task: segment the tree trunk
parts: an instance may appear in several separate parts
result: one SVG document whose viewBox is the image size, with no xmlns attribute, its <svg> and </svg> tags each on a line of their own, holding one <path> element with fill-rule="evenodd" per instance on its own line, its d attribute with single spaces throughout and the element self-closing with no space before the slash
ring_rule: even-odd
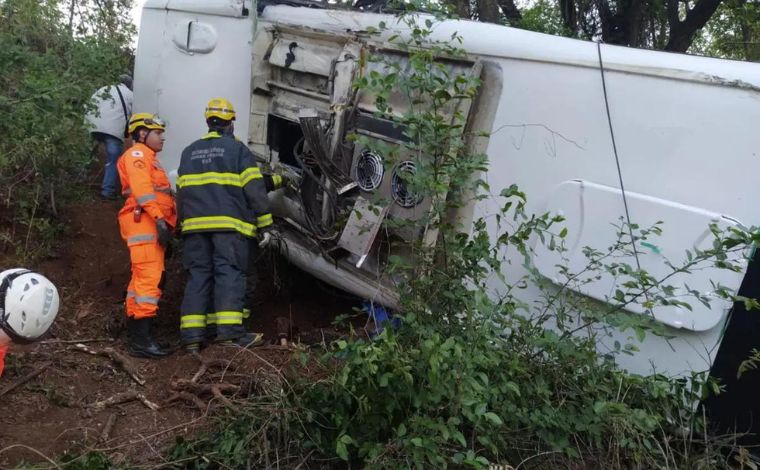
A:
<svg viewBox="0 0 760 470">
<path fill-rule="evenodd" d="M 482 22 L 496 23 L 500 23 L 500 15 L 498 6 L 495 0 L 477 0 L 478 14 L 478 20 Z"/>
<path fill-rule="evenodd" d="M 609 6 L 608 0 L 600 0 L 599 5 L 600 18 L 602 22 L 602 37 L 605 43 L 637 47 L 643 46 L 643 39 L 642 34 L 643 29 L 642 24 L 644 20 L 644 5 L 642 0 L 625 0 L 617 3 L 616 9 L 613 13 Z"/>
<path fill-rule="evenodd" d="M 71 0 L 70 4 L 69 19 L 68 28 L 71 34 L 73 35 L 73 25 L 74 17 L 76 2 L 75 0 Z"/>
<path fill-rule="evenodd" d="M 613 28 L 613 20 L 614 16 L 610 8 L 608 0 L 598 0 L 597 7 L 599 14 L 601 26 L 602 40 L 606 43 L 611 43 L 611 40 Z"/>
<path fill-rule="evenodd" d="M 678 0 L 667 0 L 668 15 L 668 19 L 670 27 L 670 37 L 664 50 L 676 52 L 686 52 L 691 45 L 697 31 L 703 27 L 712 16 L 723 0 L 697 0 L 694 8 L 688 11 L 684 20 L 680 21 L 678 15 Z"/>
<path fill-rule="evenodd" d="M 634 47 L 641 47 L 645 45 L 644 37 L 642 37 L 644 16 L 644 2 L 641 0 L 630 0 L 626 5 L 625 39 L 626 45 Z"/>
<path fill-rule="evenodd" d="M 559 0 L 559 6 L 563 23 L 568 30 L 573 31 L 577 31 L 578 21 L 578 17 L 575 0 Z"/>
<path fill-rule="evenodd" d="M 520 11 L 513 0 L 497 0 L 498 5 L 504 15 L 509 21 L 511 25 L 517 24 L 523 18 Z"/>
</svg>

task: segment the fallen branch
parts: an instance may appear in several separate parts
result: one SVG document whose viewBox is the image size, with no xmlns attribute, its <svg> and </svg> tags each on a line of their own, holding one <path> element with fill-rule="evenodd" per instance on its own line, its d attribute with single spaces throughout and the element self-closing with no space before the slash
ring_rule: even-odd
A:
<svg viewBox="0 0 760 470">
<path fill-rule="evenodd" d="M 107 407 L 135 400 L 139 400 L 148 408 L 155 411 L 160 408 L 158 405 L 148 400 L 142 393 L 135 391 L 127 391 L 112 396 L 104 400 L 98 401 L 85 406 L 95 411 L 101 411 Z"/>
<path fill-rule="evenodd" d="M 110 447 L 104 448 L 95 448 L 91 450 L 102 452 L 111 452 L 138 444 L 142 444 L 145 439 L 153 439 L 168 433 L 175 431 L 178 433 L 187 432 L 189 428 L 194 428 L 198 426 L 200 422 L 204 422 L 207 417 L 206 412 L 202 416 L 196 417 L 186 422 L 165 428 L 153 434 L 143 437 L 138 440 L 136 439 L 130 440 L 124 443 Z"/>
<path fill-rule="evenodd" d="M 98 440 L 99 443 L 104 443 L 108 441 L 113 428 L 117 420 L 118 414 L 114 413 L 109 416 L 109 417 L 100 436 Z"/>
<path fill-rule="evenodd" d="M 83 343 L 106 342 L 112 342 L 115 340 L 112 338 L 98 338 L 96 339 L 86 339 L 64 340 L 57 340 L 59 339 L 41 341 L 40 344 L 68 344 Z"/>
<path fill-rule="evenodd" d="M 17 382 L 7 387 L 0 392 L 0 397 L 12 391 L 28 382 L 34 378 L 38 376 L 52 364 L 48 362 L 44 364 L 35 370 L 23 377 Z"/>
<path fill-rule="evenodd" d="M 181 392 L 175 392 L 172 396 L 168 398 L 164 404 L 166 406 L 171 403 L 181 400 L 187 401 L 193 404 L 203 413 L 206 409 L 206 404 L 197 396 L 192 394 L 192 393 L 180 391 Z"/>
<path fill-rule="evenodd" d="M 196 383 L 210 368 L 214 367 L 218 367 L 223 369 L 229 367 L 230 361 L 219 359 L 212 359 L 208 360 L 203 358 L 202 356 L 198 355 L 197 358 L 201 361 L 201 365 L 190 381 Z"/>
<path fill-rule="evenodd" d="M 307 460 L 311 457 L 314 452 L 314 450 L 311 450 L 301 461 L 294 469 L 295 470 L 299 470 L 303 467 Z"/>
<path fill-rule="evenodd" d="M 208 395 L 212 395 L 225 405 L 225 406 L 232 407 L 232 403 L 228 398 L 224 396 L 223 392 L 237 392 L 240 387 L 236 385 L 225 383 L 203 384 L 199 384 L 191 380 L 183 379 L 179 379 L 171 383 L 171 388 L 177 392 L 188 392 L 197 396 Z"/>
<path fill-rule="evenodd" d="M 110 347 L 103 348 L 102 350 L 98 350 L 92 349 L 81 343 L 77 343 L 75 346 L 76 350 L 90 354 L 110 358 L 114 363 L 118 365 L 136 382 L 140 385 L 145 385 L 145 380 L 138 374 L 137 369 L 127 357 Z"/>
<path fill-rule="evenodd" d="M 290 342 L 283 345 L 281 341 L 280 344 L 272 344 L 259 346 L 254 349 L 257 351 L 269 351 L 290 352 L 296 349 L 295 345 L 300 343 Z M 251 351 L 251 349 L 246 349 L 246 351 Z M 279 340 L 283 338 L 278 338 Z"/>
</svg>

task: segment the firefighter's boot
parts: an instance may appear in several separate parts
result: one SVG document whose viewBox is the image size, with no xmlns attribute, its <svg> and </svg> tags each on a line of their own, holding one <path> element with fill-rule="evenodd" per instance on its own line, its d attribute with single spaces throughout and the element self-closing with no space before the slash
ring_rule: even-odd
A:
<svg viewBox="0 0 760 470">
<path fill-rule="evenodd" d="M 127 321 L 128 333 L 129 338 L 128 345 L 129 354 L 135 357 L 156 358 L 161 358 L 169 355 L 171 353 L 160 346 L 153 337 L 152 332 L 152 318 L 135 319 L 130 316 Z"/>
<path fill-rule="evenodd" d="M 217 343 L 227 346 L 238 347 L 244 348 L 261 346 L 265 343 L 264 339 L 264 335 L 261 333 L 247 333 L 235 339 L 217 341 Z"/>
</svg>

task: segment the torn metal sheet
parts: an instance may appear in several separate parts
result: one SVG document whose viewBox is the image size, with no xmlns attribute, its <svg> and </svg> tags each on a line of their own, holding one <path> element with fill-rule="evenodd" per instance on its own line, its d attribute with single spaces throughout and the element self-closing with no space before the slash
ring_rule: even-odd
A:
<svg viewBox="0 0 760 470">
<path fill-rule="evenodd" d="M 360 257 L 355 267 L 361 267 L 367 257 L 381 225 L 388 211 L 388 206 L 383 207 L 371 204 L 367 199 L 358 197 L 353 210 L 337 244 L 342 248 Z"/>
</svg>

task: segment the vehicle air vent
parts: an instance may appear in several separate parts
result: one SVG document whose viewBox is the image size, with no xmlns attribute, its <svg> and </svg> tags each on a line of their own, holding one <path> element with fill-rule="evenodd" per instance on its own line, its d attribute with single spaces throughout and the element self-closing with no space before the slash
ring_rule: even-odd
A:
<svg viewBox="0 0 760 470">
<path fill-rule="evenodd" d="M 382 158 L 375 153 L 369 150 L 363 150 L 357 161 L 356 172 L 356 179 L 359 186 L 363 191 L 372 191 L 378 188 L 382 182 L 384 171 Z"/>
<path fill-rule="evenodd" d="M 396 166 L 393 172 L 391 182 L 391 193 L 396 203 L 405 208 L 411 208 L 418 204 L 422 201 L 422 196 L 414 193 L 408 190 L 406 181 L 404 179 L 415 174 L 417 170 L 416 165 L 410 161 L 403 161 Z"/>
</svg>

